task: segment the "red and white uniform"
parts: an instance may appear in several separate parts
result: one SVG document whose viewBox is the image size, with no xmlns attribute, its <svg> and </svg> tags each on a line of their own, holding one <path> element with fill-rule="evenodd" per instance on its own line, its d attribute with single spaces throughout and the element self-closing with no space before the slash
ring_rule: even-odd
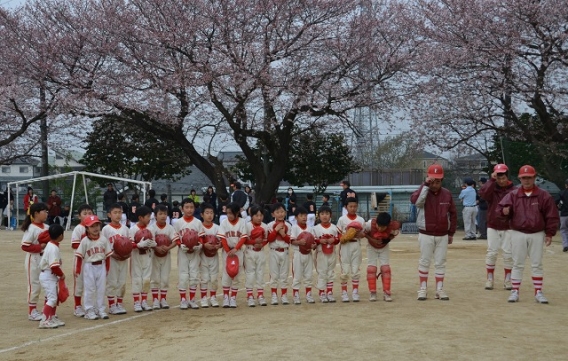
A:
<svg viewBox="0 0 568 361">
<path fill-rule="evenodd" d="M 214 256 L 209 257 L 202 251 L 200 255 L 201 261 L 200 267 L 201 281 L 201 291 L 203 297 L 203 292 L 208 289 L 211 295 L 215 295 L 217 291 L 218 287 L 219 263 L 219 257 L 217 251 Z M 213 223 L 209 226 L 203 225 L 204 235 L 212 235 L 216 236 L 219 232 L 219 226 Z"/>
<path fill-rule="evenodd" d="M 194 249 L 187 252 L 180 247 L 178 250 L 178 270 L 179 274 L 178 287 L 180 294 L 187 289 L 188 285 L 194 293 L 200 281 L 199 273 L 200 269 L 201 256 L 200 256 L 202 245 L 200 244 L 194 247 Z M 180 238 L 179 243 L 181 246 L 181 240 L 184 230 L 188 229 L 197 231 L 199 237 L 202 237 L 205 233 L 202 223 L 198 218 L 184 216 L 176 222 L 174 228 Z"/>
<path fill-rule="evenodd" d="M 25 252 L 25 256 L 24 263 L 27 281 L 27 301 L 30 308 L 35 308 L 38 301 L 41 288 L 39 277 L 41 272 L 40 261 L 43 254 L 43 251 L 38 240 L 39 234 L 47 230 L 47 226 L 42 223 L 31 223 L 28 229 L 24 233 L 21 243 L 21 247 Z"/>
<path fill-rule="evenodd" d="M 306 254 L 301 253 L 299 245 L 290 244 L 293 251 L 292 268 L 293 279 L 292 286 L 294 296 L 300 296 L 296 294 L 300 288 L 303 281 L 305 288 L 311 290 L 313 282 L 313 256 L 311 251 Z M 291 242 L 295 241 L 300 233 L 305 232 L 311 233 L 315 238 L 315 235 L 311 227 L 305 225 L 303 227 L 298 224 L 291 227 Z"/>
<path fill-rule="evenodd" d="M 171 255 L 169 251 L 165 257 L 158 257 L 154 254 L 152 258 L 151 277 L 150 287 L 152 290 L 159 289 L 164 294 L 166 293 L 169 287 L 169 278 L 171 270 Z M 157 222 L 150 228 L 155 237 L 160 234 L 166 235 L 170 241 L 170 244 L 179 242 L 179 237 L 173 226 L 167 223 L 163 226 L 159 226 Z"/>
<path fill-rule="evenodd" d="M 152 232 L 152 228 L 137 224 L 132 225 L 129 232 L 130 238 L 133 243 L 133 250 L 131 256 L 131 264 L 130 268 L 132 287 L 132 292 L 134 295 L 141 294 L 148 294 L 150 287 L 150 281 L 152 269 L 152 251 L 150 248 L 144 249 L 137 248 L 135 241 L 135 235 L 139 230 L 147 228 Z M 152 240 L 154 239 L 153 232 L 152 234 Z"/>
<path fill-rule="evenodd" d="M 46 304 L 52 307 L 56 307 L 58 298 L 57 287 L 59 276 L 64 275 L 61 269 L 62 263 L 58 243 L 50 241 L 46 246 L 40 261 L 40 266 L 41 272 L 39 278 L 41 285 L 44 290 L 46 299 Z"/>
<path fill-rule="evenodd" d="M 369 242 L 367 245 L 367 262 L 368 266 L 374 266 L 379 268 L 384 265 L 389 265 L 390 261 L 390 249 L 389 244 L 384 245 L 384 247 L 380 248 L 373 247 Z M 364 232 L 371 232 L 371 228 L 372 220 L 370 220 L 365 223 Z"/>
<path fill-rule="evenodd" d="M 263 294 L 264 284 L 264 272 L 266 261 L 266 254 L 263 247 L 267 244 L 268 229 L 266 224 L 261 222 L 261 225 L 256 225 L 249 221 L 246 225 L 246 232 L 249 237 L 245 243 L 244 259 L 245 279 L 245 288 L 247 289 L 247 293 L 252 292 L 253 288 L 257 288 L 257 291 L 262 290 L 259 294 Z M 260 245 L 260 247 L 255 247 L 257 241 L 250 238 L 251 232 L 255 229 L 261 227 L 264 231 L 263 241 Z"/>
<path fill-rule="evenodd" d="M 246 225 L 245 220 L 241 218 L 237 218 L 231 223 L 227 218 L 220 224 L 218 234 L 223 246 L 222 257 L 223 272 L 222 275 L 222 285 L 224 294 L 227 294 L 228 288 L 232 289 L 235 294 L 239 287 L 242 275 L 243 261 L 243 250 L 242 248 L 245 242 L 248 237 L 246 231 Z M 225 266 L 228 252 L 233 249 L 237 249 L 236 255 L 239 261 L 239 272 L 233 279 L 227 274 Z"/>
<path fill-rule="evenodd" d="M 109 261 L 110 262 L 109 269 L 106 279 L 106 294 L 107 298 L 112 298 L 116 297 L 120 298 L 124 298 L 129 265 L 128 260 L 118 260 L 112 257 L 111 257 Z M 101 232 L 102 236 L 108 239 L 113 248 L 115 240 L 119 237 L 125 237 L 129 238 L 129 229 L 125 226 L 121 224 L 117 226 L 110 224 L 104 226 Z"/>
<path fill-rule="evenodd" d="M 73 295 L 76 297 L 82 297 L 83 291 L 83 273 L 76 274 L 77 265 L 76 263 L 78 258 L 74 257 L 73 264 L 73 272 L 74 280 Z M 72 249 L 77 250 L 81 241 L 86 235 L 86 227 L 82 224 L 78 224 L 74 229 L 72 233 L 71 240 L 71 245 Z"/>
<path fill-rule="evenodd" d="M 106 237 L 100 235 L 98 239 L 92 239 L 86 236 L 82 239 L 80 244 L 75 252 L 75 256 L 81 258 L 84 287 L 84 306 L 86 311 L 93 309 L 101 313 L 105 313 L 106 309 L 105 297 L 106 287 L 107 262 L 104 261 L 113 253 L 111 245 Z"/>
<path fill-rule="evenodd" d="M 270 286 L 273 293 L 279 286 L 285 294 L 288 286 L 289 266 L 289 249 L 292 224 L 286 221 L 285 222 L 286 236 L 283 237 L 277 232 L 274 229 L 278 222 L 276 221 L 271 221 L 267 226 L 269 234 L 267 236 L 269 248 L 269 260 L 270 282 Z"/>
<path fill-rule="evenodd" d="M 336 258 L 335 247 L 339 242 L 340 232 L 336 225 L 331 223 L 324 225 L 320 223 L 313 228 L 313 232 L 316 239 L 317 246 L 315 256 L 316 270 L 318 274 L 317 287 L 320 291 L 330 293 L 333 288 L 333 284 L 335 277 Z M 333 238 L 334 240 L 333 244 L 320 244 L 319 241 L 323 237 L 328 238 Z M 323 247 L 327 249 L 331 249 L 329 254 L 324 252 Z"/>
<path fill-rule="evenodd" d="M 342 286 L 342 291 L 346 291 L 347 283 L 351 277 L 351 279 L 354 292 L 358 289 L 360 274 L 360 268 L 362 261 L 362 257 L 361 238 L 355 238 L 351 241 L 346 243 L 340 244 L 339 249 L 339 260 L 341 271 L 340 279 Z M 340 217 L 337 222 L 337 227 L 341 233 L 345 233 L 348 224 L 354 221 L 360 223 L 362 230 L 365 225 L 365 220 L 360 216 L 347 214 L 347 215 Z"/>
</svg>

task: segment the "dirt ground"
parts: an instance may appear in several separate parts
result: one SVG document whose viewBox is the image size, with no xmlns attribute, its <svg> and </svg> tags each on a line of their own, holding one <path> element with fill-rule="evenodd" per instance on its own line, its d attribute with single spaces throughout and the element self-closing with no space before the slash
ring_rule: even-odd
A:
<svg viewBox="0 0 568 361">
<path fill-rule="evenodd" d="M 446 288 L 451 301 L 435 300 L 431 291 L 427 302 L 416 301 L 418 248 L 416 235 L 401 235 L 391 243 L 391 265 L 393 272 L 393 303 L 369 302 L 364 273 L 366 266 L 365 251 L 362 270 L 361 302 L 289 306 L 246 307 L 244 291 L 239 292 L 237 309 L 205 309 L 181 311 L 178 307 L 176 258 L 174 252 L 169 297 L 171 309 L 135 314 L 132 310 L 132 298 L 127 296 L 124 303 L 129 313 L 106 320 L 90 321 L 72 316 L 72 298 L 58 309 L 58 314 L 68 325 L 55 330 L 39 330 L 37 322 L 27 321 L 26 287 L 23 263 L 24 255 L 19 247 L 22 231 L 1 231 L 0 236 L 2 291 L 0 360 L 142 360 L 219 359 L 244 360 L 300 359 L 321 360 L 373 360 L 386 358 L 392 360 L 564 360 L 568 352 L 568 343 L 565 336 L 568 325 L 568 289 L 566 280 L 568 253 L 563 253 L 558 234 L 544 255 L 544 291 L 550 302 L 549 306 L 534 302 L 529 268 L 525 270 L 520 302 L 515 304 L 507 303 L 508 292 L 497 287 L 491 291 L 484 290 L 485 272 L 484 264 L 486 241 L 462 241 L 463 233 L 456 234 L 457 241 L 448 250 Z M 71 233 L 67 233 L 62 247 L 65 273 L 71 275 L 72 253 L 69 241 Z M 497 265 L 496 286 L 503 280 L 502 264 L 500 259 Z M 336 281 L 334 290 L 337 297 L 340 286 Z"/>
</svg>

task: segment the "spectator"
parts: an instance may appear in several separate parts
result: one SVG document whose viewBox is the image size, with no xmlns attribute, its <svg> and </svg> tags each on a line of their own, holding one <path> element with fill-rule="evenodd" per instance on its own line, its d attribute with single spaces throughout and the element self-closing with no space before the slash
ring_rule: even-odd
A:
<svg viewBox="0 0 568 361">
<path fill-rule="evenodd" d="M 477 223 L 480 235 L 477 239 L 486 240 L 487 238 L 487 217 L 488 205 L 486 201 L 478 195 L 477 199 L 478 205 Z M 488 179 L 482 176 L 479 180 L 481 184 L 480 188 L 484 186 Z"/>
<path fill-rule="evenodd" d="M 234 202 L 238 204 L 241 209 L 241 215 L 243 219 L 246 219 L 247 215 L 247 210 L 250 204 L 249 202 L 248 195 L 242 190 L 242 186 L 239 182 L 235 182 L 234 185 L 234 189 L 235 189 L 232 195 L 231 196 L 231 202 Z"/>
<path fill-rule="evenodd" d="M 251 205 L 255 203 L 255 193 L 253 189 L 250 186 L 246 185 L 245 188 L 245 192 L 248 196 L 249 200 L 249 204 Z"/>
<path fill-rule="evenodd" d="M 188 198 L 193 200 L 195 204 L 196 203 L 200 203 L 201 202 L 200 197 L 196 194 L 196 190 L 195 189 L 191 189 L 190 194 L 188 197 Z"/>
<path fill-rule="evenodd" d="M 48 199 L 47 205 L 48 209 L 48 224 L 50 225 L 54 223 L 55 223 L 55 219 L 60 216 L 61 212 L 61 204 L 62 202 L 55 189 L 53 189 L 49 198 Z"/>
<path fill-rule="evenodd" d="M 346 206 L 347 204 L 346 202 L 347 198 L 354 198 L 358 201 L 357 195 L 355 191 L 353 191 L 350 187 L 350 182 L 347 180 L 345 180 L 340 183 L 341 187 L 342 185 L 343 190 L 340 194 L 340 201 L 342 209 L 342 216 L 344 216 L 348 214 Z"/>
<path fill-rule="evenodd" d="M 29 209 L 32 204 L 37 203 L 40 201 L 38 196 L 34 194 L 33 188 L 28 186 L 27 191 L 27 192 L 23 199 L 24 211 L 28 216 L 29 214 Z"/>
<path fill-rule="evenodd" d="M 297 206 L 297 197 L 293 189 L 294 188 L 289 187 L 288 190 L 286 198 L 285 203 L 287 214 L 287 218 L 289 222 L 293 225 L 296 225 L 295 215 L 295 211 Z"/>
<path fill-rule="evenodd" d="M 118 195 L 116 191 L 111 183 L 107 183 L 107 189 L 103 195 L 103 199 L 105 210 L 108 214 L 111 205 L 115 204 L 118 200 Z"/>
<path fill-rule="evenodd" d="M 216 214 L 217 212 L 217 196 L 212 186 L 209 186 L 204 196 L 204 202 L 207 203 L 211 204 L 215 210 Z"/>
<path fill-rule="evenodd" d="M 465 236 L 462 240 L 476 240 L 476 230 L 475 221 L 477 214 L 477 194 L 474 188 L 474 182 L 472 178 L 468 178 L 463 181 L 468 186 L 462 190 L 459 196 L 459 199 L 462 200 L 463 206 L 462 212 L 464 224 Z"/>
<path fill-rule="evenodd" d="M 562 239 L 563 252 L 568 252 L 568 178 L 565 182 L 565 189 L 559 194 L 557 196 L 555 200 L 557 207 L 560 211 L 560 228 Z"/>
</svg>

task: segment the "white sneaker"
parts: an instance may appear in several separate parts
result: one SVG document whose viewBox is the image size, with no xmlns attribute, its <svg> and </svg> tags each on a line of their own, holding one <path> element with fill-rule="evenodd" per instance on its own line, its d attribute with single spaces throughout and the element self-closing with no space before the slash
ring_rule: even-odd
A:
<svg viewBox="0 0 568 361">
<path fill-rule="evenodd" d="M 518 302 L 519 300 L 519 295 L 518 290 L 512 290 L 510 295 L 508 299 L 508 302 L 511 303 Z"/>
<path fill-rule="evenodd" d="M 215 296 L 211 296 L 209 299 L 211 306 L 212 307 L 216 308 L 219 307 L 219 302 L 218 304 L 217 297 Z"/>
<path fill-rule="evenodd" d="M 43 315 L 38 310 L 34 308 L 28 316 L 28 320 L 33 321 L 42 321 L 42 317 Z"/>
<path fill-rule="evenodd" d="M 327 295 L 325 293 L 321 293 L 323 294 L 320 294 L 320 301 L 323 303 L 328 303 L 329 301 Z"/>
<path fill-rule="evenodd" d="M 332 293 L 330 292 L 329 292 L 326 297 L 327 297 L 328 302 L 333 303 L 337 302 L 336 301 L 336 300 Z"/>
<path fill-rule="evenodd" d="M 278 305 L 278 298 L 276 293 L 272 293 L 271 301 L 271 305 Z"/>
<path fill-rule="evenodd" d="M 114 305 L 110 306 L 109 311 L 110 314 L 115 315 L 119 314 L 118 312 L 118 308 L 117 304 L 112 304 Z"/>
<path fill-rule="evenodd" d="M 187 310 L 189 308 L 189 304 L 187 300 L 185 298 L 180 301 L 180 307 L 178 307 L 182 310 Z"/>
<path fill-rule="evenodd" d="M 153 306 L 152 306 L 154 310 L 156 310 L 160 309 L 160 302 L 156 297 L 153 301 Z"/>
<path fill-rule="evenodd" d="M 39 329 L 53 329 L 58 328 L 58 326 L 56 322 L 55 322 L 51 319 L 47 319 L 45 320 L 41 320 L 39 324 Z"/>
<path fill-rule="evenodd" d="M 123 303 L 118 303 L 117 306 L 117 313 L 115 314 L 126 314 L 127 312 L 123 305 L 121 304 Z"/>
<path fill-rule="evenodd" d="M 95 313 L 95 310 L 91 308 L 92 309 L 87 310 L 87 311 L 84 316 L 85 319 L 92 320 L 96 320 L 100 317 Z"/>
<path fill-rule="evenodd" d="M 229 306 L 230 304 L 230 308 L 237 308 L 236 297 L 234 296 L 233 295 L 230 299 Z"/>
<path fill-rule="evenodd" d="M 265 298 L 263 297 L 265 296 L 258 296 L 258 304 L 261 306 L 267 306 L 267 303 Z"/>
<path fill-rule="evenodd" d="M 293 300 L 294 305 L 300 305 L 301 303 L 300 297 L 299 294 L 295 294 L 297 295 L 294 295 Z"/>
<path fill-rule="evenodd" d="M 440 289 L 436 291 L 436 293 L 435 298 L 441 300 L 449 300 L 449 297 L 443 289 Z"/>
<path fill-rule="evenodd" d="M 288 299 L 286 294 L 285 294 L 281 296 L 281 301 L 282 305 L 288 305 L 289 303 Z"/>
<path fill-rule="evenodd" d="M 202 297 L 200 303 L 201 308 L 207 308 L 209 307 L 209 303 L 207 297 Z"/>
<path fill-rule="evenodd" d="M 377 294 L 376 292 L 372 292 L 371 294 L 370 292 L 370 296 L 369 301 L 372 302 L 378 301 L 377 300 Z"/>
<path fill-rule="evenodd" d="M 62 327 L 65 326 L 65 322 L 59 319 L 57 315 L 55 315 L 50 319 L 54 322 L 55 322 L 58 327 Z"/>
<path fill-rule="evenodd" d="M 160 308 L 165 309 L 169 309 L 170 307 L 165 298 L 162 298 L 160 301 Z"/>
<path fill-rule="evenodd" d="M 344 302 L 345 303 L 350 301 L 349 298 L 347 291 L 342 291 L 341 298 L 342 302 Z"/>
<path fill-rule="evenodd" d="M 74 310 L 74 315 L 77 317 L 83 317 L 85 316 L 85 312 L 81 305 L 77 306 L 76 306 Z"/>
<path fill-rule="evenodd" d="M 503 286 L 505 290 L 512 290 L 512 282 L 510 280 L 506 280 L 505 282 L 504 280 L 504 284 Z"/>
<path fill-rule="evenodd" d="M 311 293 L 312 292 L 308 292 L 306 295 L 306 299 L 307 303 L 313 304 L 314 302 L 315 304 L 315 301 Z"/>
<path fill-rule="evenodd" d="M 485 284 L 485 290 L 493 290 L 494 286 L 494 282 L 491 280 L 487 280 Z"/>
<path fill-rule="evenodd" d="M 100 313 L 100 318 L 103 319 L 109 319 L 109 317 L 107 313 L 103 311 L 101 312 Z"/>
<path fill-rule="evenodd" d="M 247 299 L 247 303 L 248 307 L 255 307 L 256 305 L 255 299 L 252 296 Z"/>
<path fill-rule="evenodd" d="M 135 302 L 134 305 L 134 312 L 142 312 L 143 310 L 143 309 L 140 302 Z"/>
<path fill-rule="evenodd" d="M 422 301 L 426 300 L 427 298 L 427 289 L 423 288 L 425 289 L 419 289 L 418 291 L 418 295 L 417 300 Z"/>
<path fill-rule="evenodd" d="M 196 300 L 189 300 L 188 304 L 191 309 L 199 309 L 199 307 L 195 301 Z"/>
<path fill-rule="evenodd" d="M 352 296 L 353 303 L 354 302 L 358 302 L 360 301 L 360 297 L 358 291 L 353 291 Z"/>
<path fill-rule="evenodd" d="M 392 302 L 392 296 L 390 294 L 384 293 L 383 294 L 383 298 L 385 302 Z"/>
<path fill-rule="evenodd" d="M 548 301 L 543 294 L 542 291 L 538 290 L 535 296 L 535 299 L 538 304 L 539 303 L 543 304 L 547 304 L 549 303 Z"/>
<path fill-rule="evenodd" d="M 150 305 L 149 306 L 146 300 L 143 300 L 141 304 L 142 309 L 145 311 L 152 311 L 153 309 Z"/>
<path fill-rule="evenodd" d="M 229 296 L 228 295 L 224 295 L 223 298 L 223 306 L 221 307 L 225 308 L 229 308 L 230 306 Z"/>
</svg>

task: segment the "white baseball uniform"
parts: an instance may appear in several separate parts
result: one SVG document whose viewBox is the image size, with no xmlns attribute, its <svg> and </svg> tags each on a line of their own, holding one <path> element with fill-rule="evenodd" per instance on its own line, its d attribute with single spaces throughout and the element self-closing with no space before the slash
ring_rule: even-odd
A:
<svg viewBox="0 0 568 361">
<path fill-rule="evenodd" d="M 295 297 L 297 292 L 300 288 L 303 280 L 305 287 L 311 289 L 313 281 L 312 282 L 313 274 L 313 256 L 311 251 L 307 254 L 302 254 L 298 245 L 290 244 L 293 251 L 292 270 L 293 278 L 292 287 Z M 300 233 L 307 232 L 315 236 L 312 228 L 307 225 L 303 227 L 297 224 L 292 227 L 291 234 L 291 243 L 296 240 Z"/>
<path fill-rule="evenodd" d="M 340 244 L 339 251 L 339 261 L 341 269 L 341 274 L 340 278 L 343 288 L 351 278 L 354 290 L 358 287 L 360 276 L 360 266 L 362 261 L 361 238 L 356 238 L 347 243 Z M 341 233 L 345 233 L 346 231 L 347 225 L 353 221 L 357 221 L 361 225 L 361 229 L 365 227 L 365 220 L 359 215 L 351 216 L 349 214 L 338 218 L 337 226 Z"/>
<path fill-rule="evenodd" d="M 43 252 L 40 247 L 38 239 L 39 234 L 47 230 L 47 226 L 43 224 L 31 223 L 28 229 L 24 233 L 21 243 L 22 248 L 28 248 L 31 252 L 26 251 L 24 263 L 27 281 L 27 300 L 29 307 L 34 308 L 37 304 L 41 288 L 39 277 L 40 273 L 41 273 L 40 262 Z"/>
<path fill-rule="evenodd" d="M 318 244 L 315 255 L 316 270 L 318 274 L 317 287 L 320 291 L 327 291 L 328 293 L 332 291 L 335 276 L 336 258 L 335 248 L 333 244 Z M 312 229 L 317 241 L 322 237 L 331 236 L 337 241 L 340 235 L 340 231 L 335 225 L 331 223 L 324 225 L 320 223 Z M 326 249 L 332 248 L 331 253 L 329 254 L 324 253 L 323 247 L 328 248 Z"/>
<path fill-rule="evenodd" d="M 292 224 L 286 221 L 285 223 L 286 229 L 286 236 L 282 237 L 278 232 L 274 231 L 274 229 L 278 222 L 272 221 L 267 226 L 269 234 L 268 236 L 269 246 L 269 261 L 270 281 L 270 285 L 272 292 L 275 292 L 279 284 L 284 294 L 286 291 L 288 286 L 289 266 L 289 247 Z M 271 241 L 272 237 L 275 240 Z"/>
<path fill-rule="evenodd" d="M 186 252 L 180 247 L 178 250 L 178 270 L 179 274 L 178 289 L 181 292 L 187 290 L 188 284 L 190 288 L 196 288 L 200 281 L 199 271 L 201 259 L 200 255 L 202 246 L 200 243 L 199 245 L 194 247 L 193 252 Z M 176 222 L 174 228 L 179 236 L 181 245 L 181 239 L 185 229 L 194 230 L 196 231 L 201 238 L 205 233 L 202 223 L 199 219 L 192 217 L 188 217 L 184 216 Z"/>
<path fill-rule="evenodd" d="M 107 298 L 115 298 L 113 297 L 124 298 L 128 271 L 128 260 L 118 260 L 112 257 L 111 256 L 109 270 L 106 279 L 106 294 Z M 125 237 L 129 238 L 129 229 L 121 223 L 118 227 L 111 224 L 104 226 L 101 232 L 102 236 L 108 239 L 113 248 L 115 240 L 120 237 Z"/>
<path fill-rule="evenodd" d="M 135 295 L 142 293 L 143 294 L 148 294 L 150 287 L 150 281 L 152 269 L 152 252 L 150 248 L 144 249 L 137 248 L 139 249 L 133 249 L 131 257 L 131 267 L 130 267 L 132 286 L 132 293 Z M 137 223 L 132 225 L 129 232 L 130 238 L 134 243 L 136 234 L 138 231 L 147 228 L 151 233 L 152 231 L 151 226 L 144 226 Z M 152 232 L 152 240 L 155 238 Z"/>
<path fill-rule="evenodd" d="M 209 257 L 202 251 L 200 255 L 201 261 L 200 269 L 201 277 L 201 288 L 202 292 L 208 289 L 210 293 L 216 294 L 218 287 L 219 264 L 219 260 L 218 251 L 213 257 Z M 213 223 L 213 224 L 209 226 L 203 225 L 205 235 L 212 235 L 216 236 L 219 232 L 219 226 Z"/>
<path fill-rule="evenodd" d="M 80 244 L 75 252 L 75 256 L 82 258 L 82 269 L 84 285 L 84 302 L 85 310 L 95 309 L 100 313 L 104 313 L 106 309 L 105 301 L 106 283 L 106 270 L 105 259 L 113 253 L 110 243 L 106 237 L 100 235 L 98 239 L 92 239 L 86 236 L 82 239 Z"/>
<path fill-rule="evenodd" d="M 379 268 L 385 265 L 389 265 L 390 261 L 390 247 L 389 249 L 390 244 L 385 245 L 384 247 L 379 249 L 374 247 L 367 243 L 367 262 L 368 266 L 374 266 Z M 371 228 L 372 220 L 370 220 L 365 223 L 364 232 L 371 232 Z"/>
<path fill-rule="evenodd" d="M 169 286 L 169 278 L 171 270 L 171 255 L 169 251 L 165 257 L 159 257 L 154 254 L 152 258 L 151 276 L 150 289 L 158 289 L 164 292 L 168 290 Z M 173 226 L 167 223 L 163 226 L 161 226 L 156 223 L 151 228 L 155 238 L 158 234 L 163 234 L 167 236 L 171 243 L 178 243 L 179 237 Z"/>
<path fill-rule="evenodd" d="M 218 236 L 223 244 L 222 259 L 223 270 L 222 277 L 222 286 L 224 289 L 224 293 L 226 293 L 227 288 L 231 288 L 235 293 L 239 287 L 241 279 L 243 264 L 243 251 L 242 246 L 248 237 L 246 231 L 246 225 L 245 220 L 241 218 L 237 218 L 234 222 L 231 222 L 227 219 L 224 220 L 219 227 Z M 228 274 L 225 268 L 228 251 L 233 249 L 237 248 L 236 255 L 239 261 L 239 273 L 232 279 Z"/>
<path fill-rule="evenodd" d="M 71 240 L 71 245 L 72 249 L 76 250 L 81 242 L 81 241 L 86 235 L 86 227 L 82 224 L 78 224 L 74 229 L 72 233 Z M 73 270 L 74 282 L 73 295 L 76 297 L 82 297 L 83 291 L 83 273 L 77 274 L 75 273 L 77 260 L 74 256 L 73 265 Z"/>
<path fill-rule="evenodd" d="M 62 264 L 58 243 L 53 242 L 49 242 L 45 248 L 39 264 L 40 272 L 39 278 L 41 285 L 44 290 L 46 298 L 46 304 L 53 308 L 57 306 L 58 295 L 57 290 L 58 276 L 51 272 L 52 268 L 58 267 L 60 268 Z"/>
<path fill-rule="evenodd" d="M 245 244 L 244 258 L 245 280 L 245 287 L 249 293 L 256 287 L 257 291 L 261 289 L 263 294 L 264 284 L 264 272 L 266 261 L 266 255 L 263 247 L 267 244 L 267 239 L 268 229 L 266 224 L 261 222 L 261 225 L 256 225 L 249 221 L 246 225 L 246 232 L 249 237 Z M 261 247 L 255 247 L 256 240 L 251 239 L 251 232 L 258 227 L 262 228 L 264 230 L 263 243 L 261 243 Z"/>
</svg>

